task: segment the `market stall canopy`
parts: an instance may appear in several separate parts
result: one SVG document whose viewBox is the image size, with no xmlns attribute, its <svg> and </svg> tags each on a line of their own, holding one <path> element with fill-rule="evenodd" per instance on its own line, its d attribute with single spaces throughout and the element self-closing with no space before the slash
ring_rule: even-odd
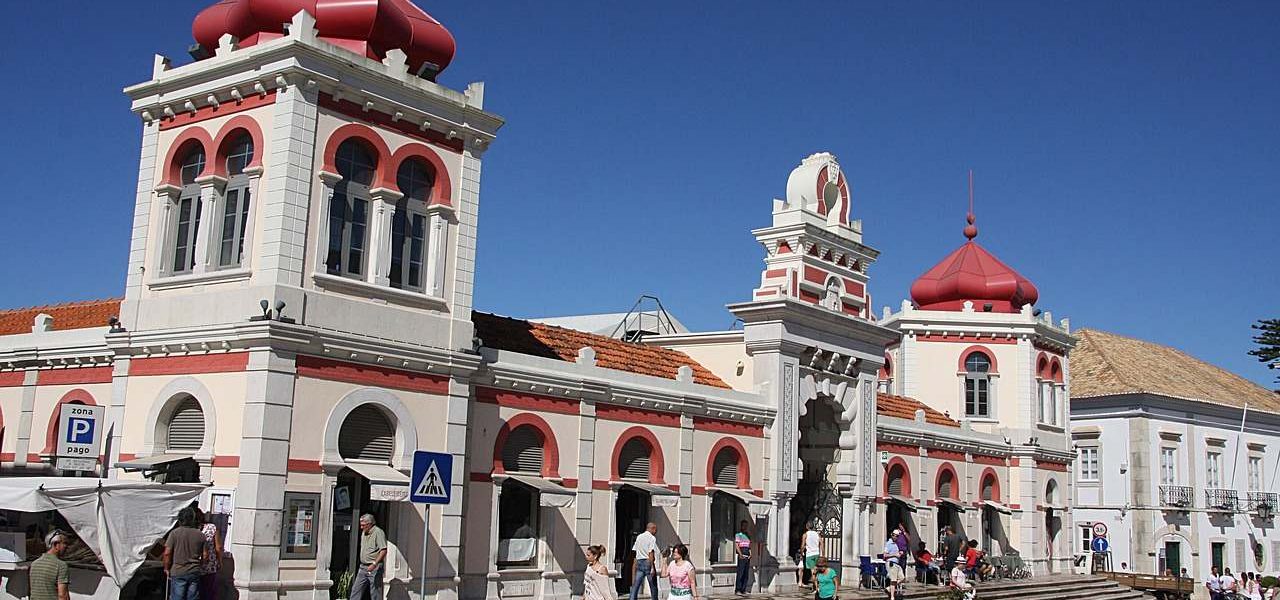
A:
<svg viewBox="0 0 1280 600">
<path fill-rule="evenodd" d="M 539 492 L 539 506 L 561 508 L 570 506 L 575 498 L 574 491 L 540 477 L 510 474 L 506 478 L 519 482 Z"/>
<path fill-rule="evenodd" d="M 0 509 L 24 512 L 58 511 L 82 541 L 100 558 L 107 573 L 118 587 L 123 587 L 144 560 L 148 550 L 167 533 L 174 524 L 178 511 L 192 502 L 207 486 L 199 484 L 162 484 L 86 478 L 6 477 L 0 488 Z"/>
</svg>

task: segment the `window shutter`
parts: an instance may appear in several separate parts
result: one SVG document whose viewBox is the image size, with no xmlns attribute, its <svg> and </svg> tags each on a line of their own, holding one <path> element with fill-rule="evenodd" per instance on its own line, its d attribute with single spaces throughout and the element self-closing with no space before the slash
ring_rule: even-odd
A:
<svg viewBox="0 0 1280 600">
<path fill-rule="evenodd" d="M 989 478 L 984 481 L 981 493 L 982 500 L 987 501 L 995 500 L 994 499 L 993 479 Z"/>
<path fill-rule="evenodd" d="M 625 479 L 635 479 L 645 481 L 649 481 L 651 459 L 648 444 L 640 438 L 633 438 L 624 445 L 619 460 L 619 472 L 621 477 Z"/>
<path fill-rule="evenodd" d="M 891 471 L 889 477 L 887 494 L 897 496 L 903 496 L 903 475 L 901 467 L 895 466 Z"/>
<path fill-rule="evenodd" d="M 715 486 L 734 488 L 738 487 L 739 481 L 739 457 L 735 450 L 728 448 L 724 448 L 719 451 L 716 456 L 713 463 L 713 482 Z"/>
<path fill-rule="evenodd" d="M 345 419 L 339 433 L 339 453 L 345 459 L 353 459 L 380 462 L 390 464 L 394 450 L 394 430 L 391 424 L 379 409 L 369 404 L 364 404 L 352 411 Z"/>
<path fill-rule="evenodd" d="M 952 490 L 953 484 L 953 479 L 949 472 L 946 472 L 939 482 L 938 489 L 938 496 L 941 498 L 952 498 L 953 496 Z"/>
<path fill-rule="evenodd" d="M 204 443 L 204 416 L 198 401 L 193 398 L 189 397 L 180 402 L 169 421 L 167 433 L 167 450 L 186 451 L 198 451 Z"/>
<path fill-rule="evenodd" d="M 523 472 L 541 474 L 543 467 L 544 448 L 542 434 L 532 426 L 524 425 L 513 430 L 509 433 L 502 450 L 502 460 L 504 472 Z"/>
</svg>

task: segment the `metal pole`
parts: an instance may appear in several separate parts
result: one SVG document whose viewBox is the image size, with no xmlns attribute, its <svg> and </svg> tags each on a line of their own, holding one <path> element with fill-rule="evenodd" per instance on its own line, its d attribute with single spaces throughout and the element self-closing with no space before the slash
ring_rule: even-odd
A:
<svg viewBox="0 0 1280 600">
<path fill-rule="evenodd" d="M 420 600 L 427 600 L 427 574 L 426 572 L 429 530 L 430 504 L 424 504 L 424 521 L 421 562 L 420 579 Z"/>
</svg>

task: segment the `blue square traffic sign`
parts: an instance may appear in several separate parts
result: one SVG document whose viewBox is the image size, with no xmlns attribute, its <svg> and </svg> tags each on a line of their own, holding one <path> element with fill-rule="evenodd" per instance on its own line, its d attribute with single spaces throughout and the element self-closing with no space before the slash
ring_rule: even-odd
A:
<svg viewBox="0 0 1280 600">
<path fill-rule="evenodd" d="M 451 499 L 452 470 L 453 456 L 447 453 L 428 452 L 419 450 L 415 452 L 411 477 L 410 500 L 415 503 L 438 504 L 448 504 Z"/>
</svg>

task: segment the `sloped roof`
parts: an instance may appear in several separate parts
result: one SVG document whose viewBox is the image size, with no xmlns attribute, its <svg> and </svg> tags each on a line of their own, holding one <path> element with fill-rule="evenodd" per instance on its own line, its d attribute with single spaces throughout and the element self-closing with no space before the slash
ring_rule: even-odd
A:
<svg viewBox="0 0 1280 600">
<path fill-rule="evenodd" d="M 42 313 L 50 315 L 53 319 L 52 327 L 54 331 L 58 331 L 107 326 L 109 317 L 118 316 L 121 298 L 84 301 L 42 306 L 37 306 L 0 311 L 0 335 L 9 335 L 31 333 L 35 317 Z"/>
<path fill-rule="evenodd" d="M 729 385 L 683 352 L 660 347 L 628 343 L 605 336 L 481 312 L 472 312 L 472 318 L 477 336 L 485 347 L 574 363 L 581 348 L 591 346 L 596 354 L 596 366 L 675 380 L 679 367 L 687 365 L 692 368 L 694 383 L 728 389 Z"/>
<path fill-rule="evenodd" d="M 1081 329 L 1074 333 L 1080 339 L 1069 356 L 1071 379 L 1071 397 L 1078 398 L 1140 393 L 1149 393 L 1241 408 L 1247 403 L 1250 409 L 1280 413 L 1280 396 L 1238 375 L 1195 358 L 1179 350 L 1151 342 L 1091 329 Z"/>
<path fill-rule="evenodd" d="M 917 410 L 923 410 L 925 414 L 925 421 L 931 424 L 955 427 L 960 427 L 960 423 L 950 418 L 944 414 L 932 408 L 913 398 L 883 393 L 877 393 L 877 413 L 880 415 L 910 420 L 914 419 Z"/>
</svg>

